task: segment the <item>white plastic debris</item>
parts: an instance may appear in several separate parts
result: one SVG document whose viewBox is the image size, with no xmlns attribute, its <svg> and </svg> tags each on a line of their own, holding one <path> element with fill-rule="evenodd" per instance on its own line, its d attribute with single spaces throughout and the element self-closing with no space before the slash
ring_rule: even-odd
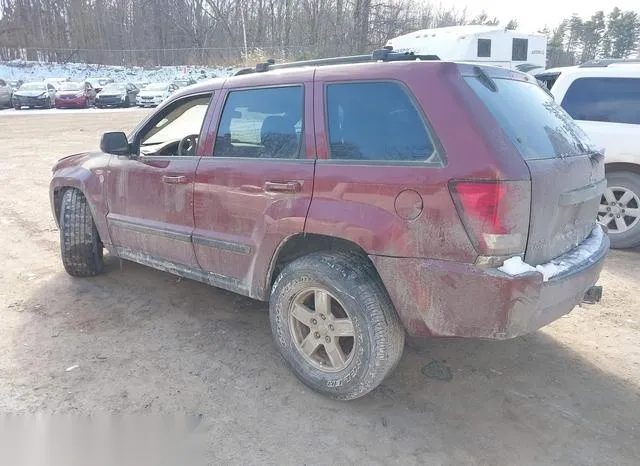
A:
<svg viewBox="0 0 640 466">
<path fill-rule="evenodd" d="M 78 368 L 79 368 L 79 365 L 74 365 L 69 367 L 64 371 L 69 372 Z"/>
</svg>

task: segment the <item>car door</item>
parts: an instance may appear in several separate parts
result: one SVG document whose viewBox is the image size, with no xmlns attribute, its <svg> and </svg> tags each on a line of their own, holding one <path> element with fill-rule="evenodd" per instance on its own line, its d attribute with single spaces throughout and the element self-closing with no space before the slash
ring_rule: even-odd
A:
<svg viewBox="0 0 640 466">
<path fill-rule="evenodd" d="M 217 286 L 259 298 L 264 291 L 264 279 L 274 253 L 287 237 L 304 231 L 304 223 L 312 197 L 315 150 L 313 141 L 312 94 L 312 69 L 292 77 L 291 82 L 279 83 L 279 87 L 242 88 L 243 79 L 233 79 L 233 87 L 226 89 L 221 99 L 221 115 L 215 133 L 215 145 L 212 157 L 203 157 L 197 169 L 194 202 L 195 227 L 193 241 L 197 259 L 203 270 L 210 273 L 211 282 Z"/>
<path fill-rule="evenodd" d="M 195 173 L 200 156 L 198 149 L 199 135 L 212 98 L 211 92 L 183 97 L 152 116 L 132 137 L 131 143 L 136 156 L 113 156 L 110 162 L 107 179 L 108 214 L 107 219 L 111 238 L 120 257 L 160 264 L 164 267 L 176 267 L 199 268 L 191 242 L 191 235 L 194 227 L 193 210 L 193 190 Z M 191 143 L 180 146 L 180 141 L 187 136 L 191 136 Z"/>
</svg>

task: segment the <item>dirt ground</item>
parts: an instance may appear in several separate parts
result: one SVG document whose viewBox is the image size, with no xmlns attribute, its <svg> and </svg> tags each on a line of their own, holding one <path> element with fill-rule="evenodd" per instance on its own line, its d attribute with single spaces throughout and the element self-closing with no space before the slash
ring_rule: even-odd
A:
<svg viewBox="0 0 640 466">
<path fill-rule="evenodd" d="M 0 413 L 202 413 L 200 429 L 206 436 L 210 463 L 259 464 L 519 464 L 640 464 L 640 295 L 637 291 L 640 262 L 639 251 L 611 252 L 601 279 L 605 294 L 600 305 L 576 308 L 573 313 L 535 334 L 505 342 L 438 340 L 419 342 L 407 347 L 398 370 L 381 387 L 363 399 L 346 403 L 330 401 L 302 386 L 285 366 L 272 343 L 266 305 L 195 282 L 107 257 L 107 273 L 94 279 L 73 279 L 65 274 L 59 259 L 58 234 L 49 208 L 48 189 L 52 165 L 60 156 L 97 148 L 100 134 L 106 130 L 130 129 L 143 117 L 145 111 L 0 113 L 0 146 L 5 154 L 0 161 L 0 364 Z M 451 368 L 451 381 L 430 378 L 421 373 L 424 366 L 435 360 Z"/>
</svg>

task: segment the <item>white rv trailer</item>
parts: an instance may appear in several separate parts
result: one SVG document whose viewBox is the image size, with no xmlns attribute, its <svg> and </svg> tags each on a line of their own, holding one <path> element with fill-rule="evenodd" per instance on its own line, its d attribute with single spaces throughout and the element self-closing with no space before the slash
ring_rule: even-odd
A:
<svg viewBox="0 0 640 466">
<path fill-rule="evenodd" d="M 529 34 L 496 26 L 472 25 L 420 30 L 391 39 L 387 42 L 386 46 L 392 46 L 394 51 L 402 52 L 407 51 L 425 55 L 437 55 L 441 60 L 470 62 L 505 67 L 533 74 L 546 69 L 546 57 L 547 39 L 544 34 Z"/>
</svg>

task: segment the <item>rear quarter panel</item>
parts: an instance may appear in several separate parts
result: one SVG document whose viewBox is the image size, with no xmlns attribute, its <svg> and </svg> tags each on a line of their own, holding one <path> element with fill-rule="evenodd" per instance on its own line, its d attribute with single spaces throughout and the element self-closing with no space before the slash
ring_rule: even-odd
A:
<svg viewBox="0 0 640 466">
<path fill-rule="evenodd" d="M 368 65 L 317 68 L 315 82 L 315 122 L 318 157 L 315 177 L 313 198 L 306 225 L 305 232 L 340 237 L 357 243 L 367 254 L 400 257 L 415 257 L 473 262 L 478 257 L 460 221 L 448 189 L 450 179 L 499 179 L 512 180 L 529 179 L 529 170 L 488 111 L 462 79 L 460 66 L 452 63 L 401 62 L 397 63 L 375 63 Z M 331 83 L 357 81 L 360 74 L 363 81 L 393 81 L 403 83 L 425 115 L 445 156 L 445 166 L 436 167 L 414 162 L 403 164 L 385 162 L 381 164 L 330 160 L 325 114 L 325 86 Z M 422 203 L 422 209 L 414 219 L 399 215 L 398 209 Z M 407 192 L 410 199 L 416 199 L 407 206 L 402 205 Z"/>
</svg>

